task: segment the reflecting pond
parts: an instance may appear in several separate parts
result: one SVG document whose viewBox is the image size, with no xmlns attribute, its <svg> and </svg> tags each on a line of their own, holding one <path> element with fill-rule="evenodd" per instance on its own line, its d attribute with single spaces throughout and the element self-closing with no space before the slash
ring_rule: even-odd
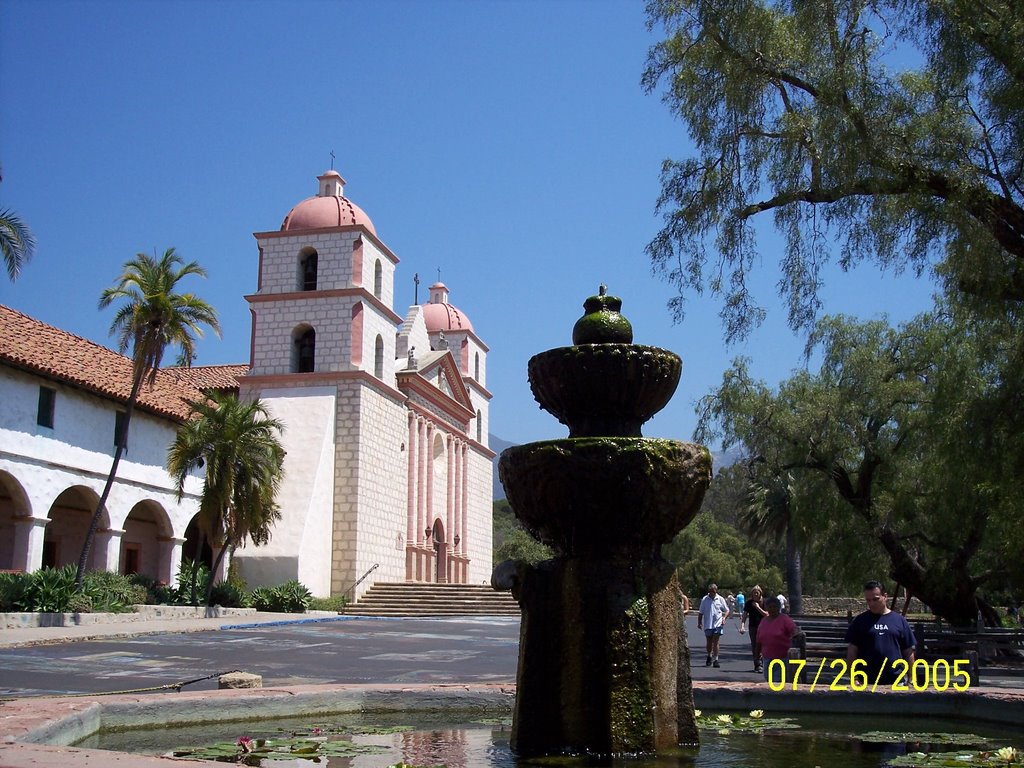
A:
<svg viewBox="0 0 1024 768">
<path fill-rule="evenodd" d="M 383 768 L 394 765 L 496 768 L 527 768 L 531 766 L 610 766 L 614 768 L 787 768 L 794 765 L 827 768 L 878 768 L 909 752 L 948 752 L 950 758 L 962 752 L 999 748 L 1010 743 L 999 726 L 931 718 L 850 716 L 800 716 L 791 719 L 791 728 L 772 720 L 766 727 L 748 730 L 746 712 L 714 723 L 715 715 L 705 715 L 701 749 L 680 749 L 670 754 L 609 759 L 551 758 L 529 761 L 516 759 L 509 750 L 510 725 L 500 717 L 466 715 L 462 722 L 453 722 L 453 712 L 435 716 L 423 713 L 324 716 L 290 719 L 264 723 L 233 723 L 186 728 L 98 732 L 76 746 L 149 754 L 166 754 L 185 749 L 220 744 L 224 755 L 244 753 L 239 741 L 247 742 L 254 752 L 238 763 L 269 766 L 328 766 L 332 768 Z M 888 741 L 876 733 L 883 730 L 888 733 L 916 733 L 973 734 L 980 738 L 942 743 Z M 270 759 L 257 760 L 262 738 L 279 747 Z"/>
</svg>

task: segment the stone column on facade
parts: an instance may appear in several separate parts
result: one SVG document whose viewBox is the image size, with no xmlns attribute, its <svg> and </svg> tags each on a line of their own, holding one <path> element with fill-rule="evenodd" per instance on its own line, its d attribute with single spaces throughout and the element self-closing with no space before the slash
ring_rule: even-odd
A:
<svg viewBox="0 0 1024 768">
<path fill-rule="evenodd" d="M 434 488 L 434 455 L 433 446 L 435 426 L 431 423 L 427 423 L 426 442 L 427 453 L 425 457 L 426 469 L 426 519 L 424 535 L 426 536 L 426 530 L 432 528 L 433 521 L 435 516 L 433 500 Z M 429 545 L 429 541 L 424 542 Z"/>
<path fill-rule="evenodd" d="M 106 528 L 96 531 L 88 568 L 97 570 L 102 569 L 118 573 L 120 560 L 120 545 L 124 530 Z"/>
<path fill-rule="evenodd" d="M 407 482 L 408 488 L 406 545 L 412 545 L 416 540 L 415 535 L 417 500 L 417 468 L 416 464 L 417 456 L 417 426 L 415 414 L 409 413 L 408 461 L 408 473 Z"/>
<path fill-rule="evenodd" d="M 223 556 L 216 572 L 212 576 L 213 582 L 215 583 L 227 580 L 227 576 L 232 556 L 230 549 Z M 218 548 L 214 548 L 214 555 L 215 559 L 219 552 Z"/>
<path fill-rule="evenodd" d="M 174 537 L 159 537 L 159 558 L 157 576 L 157 581 L 165 584 L 172 585 L 176 583 L 176 576 L 181 567 L 182 549 L 185 539 Z"/>
<path fill-rule="evenodd" d="M 422 547 L 424 534 L 425 502 L 424 493 L 425 489 L 424 446 L 426 431 L 426 425 L 424 419 L 418 419 L 417 481 L 416 496 L 416 528 L 413 541 Z"/>
<path fill-rule="evenodd" d="M 468 487 L 469 483 L 468 460 L 468 445 L 464 444 L 462 448 L 462 462 L 463 468 L 461 488 L 463 514 L 462 519 L 461 542 L 463 555 L 468 555 L 469 548 L 468 529 L 468 524 L 467 520 L 468 516 L 465 512 L 468 508 Z"/>
<path fill-rule="evenodd" d="M 454 448 L 455 444 L 452 435 L 446 435 L 446 523 L 445 536 L 450 548 L 456 530 L 454 526 L 454 499 L 455 495 L 454 480 Z"/>
<path fill-rule="evenodd" d="M 15 526 L 15 535 L 12 568 L 19 571 L 30 572 L 38 570 L 42 564 L 44 538 L 46 525 L 50 522 L 50 518 L 39 518 L 27 516 L 16 516 L 14 520 Z"/>
<path fill-rule="evenodd" d="M 455 536 L 459 536 L 459 545 L 457 549 L 461 553 L 463 545 L 461 529 L 465 511 L 462 504 L 461 491 L 462 478 L 463 474 L 461 456 L 462 448 L 464 444 L 462 441 L 455 441 L 453 451 L 454 472 L 452 478 L 454 502 L 454 521 L 449 534 L 454 543 Z"/>
<path fill-rule="evenodd" d="M 431 545 L 431 539 L 427 537 L 427 531 L 432 529 L 434 517 L 434 508 L 433 499 L 434 489 L 433 442 L 435 426 L 428 422 L 426 433 L 426 445 L 427 452 L 425 457 L 426 473 L 426 522 L 424 528 L 424 546 L 427 551 L 424 556 L 424 581 L 436 581 L 436 577 L 433 573 L 433 561 L 430 555 Z"/>
</svg>

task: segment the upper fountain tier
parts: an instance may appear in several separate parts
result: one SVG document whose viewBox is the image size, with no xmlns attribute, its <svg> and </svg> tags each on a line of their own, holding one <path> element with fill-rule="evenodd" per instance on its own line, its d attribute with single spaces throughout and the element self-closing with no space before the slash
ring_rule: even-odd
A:
<svg viewBox="0 0 1024 768">
<path fill-rule="evenodd" d="M 640 437 L 642 425 L 667 404 L 679 383 L 683 363 L 675 353 L 659 348 L 632 344 L 632 329 L 628 320 L 620 314 L 621 299 L 606 295 L 603 284 L 598 295 L 588 298 L 584 304 L 585 313 L 572 329 L 574 346 L 552 349 L 534 356 L 528 363 L 528 375 L 534 397 L 542 407 L 570 429 L 569 437 Z"/>
</svg>

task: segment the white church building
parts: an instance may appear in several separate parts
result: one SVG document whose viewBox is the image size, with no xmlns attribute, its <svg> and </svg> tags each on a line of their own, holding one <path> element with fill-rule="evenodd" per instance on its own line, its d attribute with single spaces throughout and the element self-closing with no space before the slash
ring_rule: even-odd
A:
<svg viewBox="0 0 1024 768">
<path fill-rule="evenodd" d="M 258 268 L 256 291 L 246 297 L 253 315 L 249 365 L 163 369 L 153 390 L 144 390 L 129 430 L 127 452 L 104 515 L 90 565 L 172 581 L 183 556 L 191 557 L 190 543 L 201 478 L 191 478 L 184 500 L 177 502 L 163 463 L 175 430 L 188 413 L 187 402 L 212 389 L 237 390 L 241 398 L 260 398 L 284 424 L 285 474 L 278 500 L 282 513 L 268 546 L 239 548 L 233 559 L 250 587 L 298 579 L 319 597 L 351 591 L 356 598 L 375 582 L 479 583 L 490 579 L 492 538 L 491 466 L 494 454 L 487 446 L 489 393 L 486 387 L 486 347 L 464 313 L 449 303 L 448 288 L 439 282 L 430 287 L 428 303 L 409 307 L 403 317 L 393 310 L 396 255 L 383 243 L 366 213 L 344 196 L 344 179 L 333 169 L 318 177 L 318 193 L 292 207 L 278 230 L 257 232 Z M 0 306 L 0 569 L 25 570 L 76 561 L 85 528 L 110 465 L 115 425 L 130 388 L 130 362 L 124 356 Z"/>
</svg>

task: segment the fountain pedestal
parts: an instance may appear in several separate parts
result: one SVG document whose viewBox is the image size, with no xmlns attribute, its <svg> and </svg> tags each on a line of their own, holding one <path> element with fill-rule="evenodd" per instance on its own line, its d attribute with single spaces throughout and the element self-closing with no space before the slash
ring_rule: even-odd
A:
<svg viewBox="0 0 1024 768">
<path fill-rule="evenodd" d="M 640 425 L 668 402 L 678 382 L 682 362 L 672 352 L 631 344 L 631 329 L 618 312 L 621 302 L 602 293 L 586 302 L 587 313 L 574 330 L 575 345 L 536 355 L 529 364 L 531 387 L 541 405 L 570 428 L 570 438 L 510 447 L 499 458 L 499 474 L 512 509 L 527 530 L 559 554 L 540 565 L 503 564 L 495 571 L 495 587 L 511 588 L 522 609 L 521 642 L 511 748 L 521 756 L 583 752 L 602 754 L 648 752 L 697 741 L 681 602 L 673 566 L 660 557 L 660 549 L 696 515 L 711 477 L 711 455 L 700 445 L 640 437 Z"/>
</svg>

